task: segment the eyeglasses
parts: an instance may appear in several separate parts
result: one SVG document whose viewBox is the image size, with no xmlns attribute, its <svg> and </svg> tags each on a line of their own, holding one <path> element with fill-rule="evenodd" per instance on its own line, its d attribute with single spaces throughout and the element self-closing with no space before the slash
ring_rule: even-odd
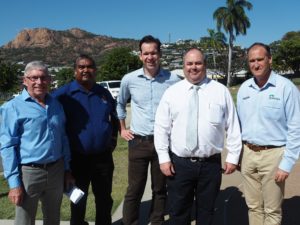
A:
<svg viewBox="0 0 300 225">
<path fill-rule="evenodd" d="M 25 76 L 25 78 L 26 78 L 33 82 L 36 82 L 40 79 L 41 82 L 46 82 L 50 80 L 50 76 Z"/>
<path fill-rule="evenodd" d="M 77 65 L 77 68 L 81 70 L 86 69 L 84 68 L 91 69 L 95 69 L 95 66 L 93 65 Z"/>
</svg>

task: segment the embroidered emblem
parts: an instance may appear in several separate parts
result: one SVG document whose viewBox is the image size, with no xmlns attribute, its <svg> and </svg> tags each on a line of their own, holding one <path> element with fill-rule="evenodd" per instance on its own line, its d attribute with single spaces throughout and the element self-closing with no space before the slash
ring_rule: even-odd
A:
<svg viewBox="0 0 300 225">
<path fill-rule="evenodd" d="M 270 94 L 269 97 L 270 100 L 279 100 L 281 99 L 277 97 L 276 98 L 274 94 Z"/>
<path fill-rule="evenodd" d="M 107 97 L 103 95 L 102 94 L 101 98 L 105 104 L 106 102 L 107 104 Z"/>
</svg>

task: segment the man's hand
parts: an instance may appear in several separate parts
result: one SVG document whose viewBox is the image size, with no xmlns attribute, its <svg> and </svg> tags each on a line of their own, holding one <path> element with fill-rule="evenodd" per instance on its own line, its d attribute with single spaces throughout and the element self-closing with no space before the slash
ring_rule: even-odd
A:
<svg viewBox="0 0 300 225">
<path fill-rule="evenodd" d="M 70 171 L 65 171 L 64 178 L 64 190 L 67 191 L 75 185 L 75 180 Z"/>
<path fill-rule="evenodd" d="M 22 187 L 18 187 L 16 188 L 10 189 L 8 196 L 8 197 L 13 204 L 20 206 L 22 204 L 24 193 L 24 191 Z"/>
<path fill-rule="evenodd" d="M 131 132 L 131 130 L 123 129 L 121 131 L 121 137 L 127 141 L 129 141 L 135 138 L 134 137 L 132 130 Z"/>
<path fill-rule="evenodd" d="M 174 176 L 175 172 L 175 170 L 173 164 L 171 162 L 168 162 L 160 164 L 160 168 L 162 172 L 165 176 Z"/>
<path fill-rule="evenodd" d="M 224 174 L 230 174 L 234 172 L 236 170 L 237 166 L 237 165 L 231 163 L 225 162 L 224 169 Z"/>
<path fill-rule="evenodd" d="M 278 182 L 283 182 L 288 178 L 289 174 L 289 173 L 278 168 L 275 174 L 275 181 Z"/>
</svg>

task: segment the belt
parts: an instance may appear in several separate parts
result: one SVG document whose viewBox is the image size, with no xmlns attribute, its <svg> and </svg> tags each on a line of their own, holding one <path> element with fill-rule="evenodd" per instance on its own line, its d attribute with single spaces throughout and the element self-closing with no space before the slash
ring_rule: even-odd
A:
<svg viewBox="0 0 300 225">
<path fill-rule="evenodd" d="M 56 161 L 48 163 L 42 164 L 34 163 L 30 163 L 22 164 L 20 165 L 30 167 L 34 168 L 37 168 L 46 169 L 57 163 L 59 160 L 56 160 Z"/>
<path fill-rule="evenodd" d="M 154 136 L 153 135 L 149 135 L 143 136 L 134 134 L 134 138 L 144 141 L 153 141 L 154 140 Z"/>
<path fill-rule="evenodd" d="M 173 153 L 171 154 L 179 158 L 183 159 L 188 160 L 194 163 L 197 162 L 207 162 L 215 160 L 220 158 L 221 156 L 221 154 L 215 154 L 209 157 L 181 157 L 176 155 L 176 154 Z"/>
<path fill-rule="evenodd" d="M 257 145 L 250 143 L 246 141 L 243 141 L 243 145 L 244 144 L 251 150 L 255 152 L 260 152 L 258 151 L 266 150 L 270 149 L 283 147 L 285 145 L 281 146 L 268 145 L 262 146 L 264 145 Z"/>
</svg>

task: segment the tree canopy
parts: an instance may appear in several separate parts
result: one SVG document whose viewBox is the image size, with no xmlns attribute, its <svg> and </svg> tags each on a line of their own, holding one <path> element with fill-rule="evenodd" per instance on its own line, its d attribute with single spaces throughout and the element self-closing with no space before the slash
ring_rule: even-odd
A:
<svg viewBox="0 0 300 225">
<path fill-rule="evenodd" d="M 228 59 L 227 86 L 231 86 L 231 71 L 232 55 L 233 43 L 235 39 L 235 35 L 239 35 L 240 34 L 245 35 L 247 30 L 250 26 L 250 22 L 245 12 L 244 8 L 251 10 L 253 5 L 248 1 L 244 0 L 226 0 L 226 7 L 220 7 L 213 13 L 213 17 L 216 21 L 217 28 L 219 31 L 222 27 L 226 33 L 229 33 Z"/>
<path fill-rule="evenodd" d="M 20 91 L 21 82 L 22 70 L 25 68 L 22 66 L 17 64 L 9 63 L 5 63 L 0 61 L 0 92 L 11 92 L 11 93 Z"/>
<path fill-rule="evenodd" d="M 54 73 L 55 74 L 55 78 L 54 85 L 58 87 L 60 87 L 72 81 L 73 79 L 74 81 L 74 72 L 73 68 L 64 68 L 60 70 L 59 71 Z"/>
<path fill-rule="evenodd" d="M 291 31 L 291 32 L 286 33 L 280 41 L 273 42 L 270 46 L 272 50 L 273 58 L 273 68 L 278 71 L 285 73 L 292 70 L 295 76 L 300 76 L 300 31 L 296 32 L 295 31 Z"/>
<path fill-rule="evenodd" d="M 101 81 L 104 80 L 120 80 L 127 73 L 135 70 L 141 67 L 143 65 L 142 64 L 137 55 L 132 54 L 131 49 L 127 47 L 119 47 L 121 48 L 116 48 L 107 53 L 107 54 L 102 62 L 100 66 L 99 73 L 99 78 Z"/>
</svg>

